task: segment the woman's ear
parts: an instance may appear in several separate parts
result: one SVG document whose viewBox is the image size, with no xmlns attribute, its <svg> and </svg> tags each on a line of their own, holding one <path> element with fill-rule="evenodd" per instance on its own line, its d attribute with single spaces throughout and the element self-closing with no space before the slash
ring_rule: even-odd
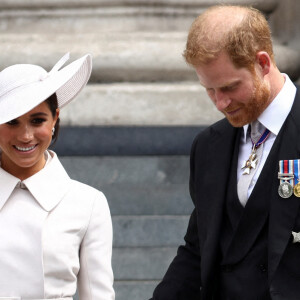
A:
<svg viewBox="0 0 300 300">
<path fill-rule="evenodd" d="M 59 117 L 60 111 L 60 110 L 58 107 L 56 110 L 56 113 L 54 117 L 54 127 Z"/>
</svg>

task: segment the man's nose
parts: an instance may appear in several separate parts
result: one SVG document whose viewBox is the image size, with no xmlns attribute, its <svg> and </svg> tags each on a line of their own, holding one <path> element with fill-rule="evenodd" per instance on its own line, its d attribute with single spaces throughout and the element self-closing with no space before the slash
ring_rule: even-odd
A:
<svg viewBox="0 0 300 300">
<path fill-rule="evenodd" d="M 231 101 L 227 94 L 221 91 L 215 91 L 215 104 L 216 108 L 220 111 L 222 111 L 228 107 L 230 105 Z"/>
</svg>

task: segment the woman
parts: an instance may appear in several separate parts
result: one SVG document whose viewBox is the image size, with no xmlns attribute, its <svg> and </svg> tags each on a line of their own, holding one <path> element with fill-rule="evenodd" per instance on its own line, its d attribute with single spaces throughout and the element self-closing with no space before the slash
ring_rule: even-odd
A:
<svg viewBox="0 0 300 300">
<path fill-rule="evenodd" d="M 49 73 L 39 66 L 33 65 L 13 65 L 0 72 L 0 216 L 0 299 L 23 299 L 28 300 L 52 299 L 71 300 L 78 288 L 80 300 L 114 300 L 113 275 L 111 265 L 112 237 L 111 217 L 105 196 L 94 188 L 70 179 L 54 152 L 47 150 L 52 140 L 56 140 L 59 124 L 59 110 L 75 97 L 87 83 L 91 72 L 91 56 L 86 55 L 63 68 L 59 70 L 68 58 L 66 54 Z"/>
</svg>

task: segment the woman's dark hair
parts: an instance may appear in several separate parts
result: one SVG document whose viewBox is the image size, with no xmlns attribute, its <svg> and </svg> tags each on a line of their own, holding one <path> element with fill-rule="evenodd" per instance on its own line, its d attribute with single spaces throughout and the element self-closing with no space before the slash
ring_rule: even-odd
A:
<svg viewBox="0 0 300 300">
<path fill-rule="evenodd" d="M 45 100 L 48 105 L 53 117 L 55 117 L 56 113 L 56 109 L 58 108 L 58 102 L 57 97 L 55 92 L 54 94 L 53 94 Z M 55 125 L 55 132 L 52 138 L 52 144 L 53 144 L 57 141 L 60 125 L 59 126 L 60 120 L 59 118 L 58 118 Z"/>
</svg>

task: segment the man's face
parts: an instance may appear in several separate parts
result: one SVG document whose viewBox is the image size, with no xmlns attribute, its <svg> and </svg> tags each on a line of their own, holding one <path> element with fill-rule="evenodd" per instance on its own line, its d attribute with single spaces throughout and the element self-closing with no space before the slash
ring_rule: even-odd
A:
<svg viewBox="0 0 300 300">
<path fill-rule="evenodd" d="M 235 127 L 240 127 L 257 119 L 260 115 L 270 103 L 270 88 L 266 82 L 256 74 L 251 73 L 247 68 L 236 68 L 226 53 L 221 53 L 214 61 L 196 67 L 196 72 L 201 83 L 206 89 L 207 93 L 219 111 L 223 113 L 230 123 Z"/>
</svg>

